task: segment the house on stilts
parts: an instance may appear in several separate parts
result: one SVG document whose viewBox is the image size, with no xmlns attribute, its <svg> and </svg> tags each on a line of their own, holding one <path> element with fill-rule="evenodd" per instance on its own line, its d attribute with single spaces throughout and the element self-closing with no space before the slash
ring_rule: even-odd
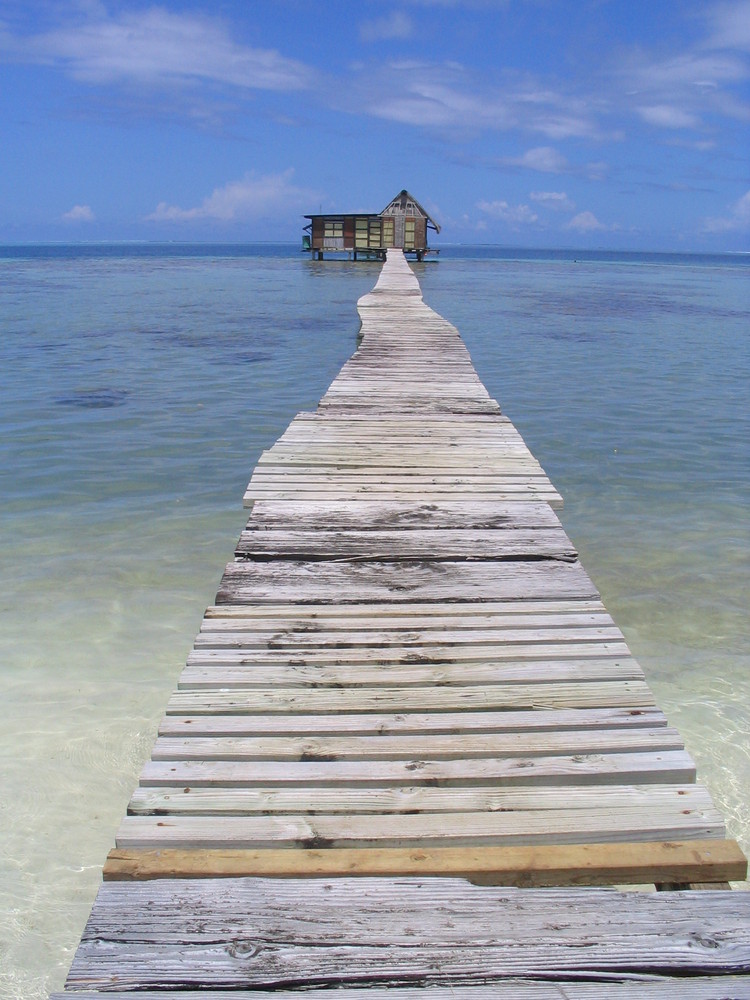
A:
<svg viewBox="0 0 750 1000">
<path fill-rule="evenodd" d="M 304 228 L 303 250 L 311 253 L 313 259 L 323 260 L 325 255 L 345 255 L 351 259 L 384 259 L 388 248 L 398 248 L 421 261 L 430 250 L 427 237 L 428 229 L 440 233 L 440 226 L 407 190 L 403 190 L 379 213 L 348 213 L 305 215 L 309 222 Z"/>
</svg>

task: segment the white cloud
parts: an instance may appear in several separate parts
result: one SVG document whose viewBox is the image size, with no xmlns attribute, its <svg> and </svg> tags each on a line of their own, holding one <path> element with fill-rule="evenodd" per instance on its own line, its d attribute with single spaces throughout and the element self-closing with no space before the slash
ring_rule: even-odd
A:
<svg viewBox="0 0 750 1000">
<path fill-rule="evenodd" d="M 76 205 L 61 216 L 62 221 L 73 223 L 84 222 L 91 222 L 95 221 L 95 214 L 89 205 Z"/>
<path fill-rule="evenodd" d="M 552 147 L 544 146 L 530 149 L 520 157 L 514 158 L 502 158 L 498 162 L 502 165 L 526 168 L 545 173 L 565 173 L 569 168 L 568 161 L 564 156 Z"/>
<path fill-rule="evenodd" d="M 164 202 L 159 203 L 155 211 L 146 217 L 146 221 L 163 222 L 181 222 L 199 220 L 211 220 L 227 222 L 240 221 L 264 216 L 273 210 L 295 208 L 301 208 L 305 205 L 319 200 L 319 194 L 297 187 L 290 182 L 294 171 L 290 169 L 280 174 L 257 176 L 253 173 L 247 173 L 243 178 L 229 182 L 222 187 L 216 189 L 197 206 L 190 208 L 184 208 Z"/>
<path fill-rule="evenodd" d="M 197 80 L 207 80 L 250 89 L 293 90 L 310 86 L 313 74 L 308 67 L 273 50 L 249 47 L 234 40 L 226 26 L 219 20 L 152 7 L 146 10 L 122 11 L 117 17 L 97 16 L 84 23 L 63 27 L 15 41 L 15 48 L 39 63 L 64 66 L 79 80 L 95 84 L 118 82 L 171 85 Z"/>
<path fill-rule="evenodd" d="M 681 108 L 662 104 L 636 108 L 637 112 L 647 123 L 672 129 L 695 128 L 699 123 L 699 119 L 693 114 Z"/>
<path fill-rule="evenodd" d="M 476 206 L 479 210 L 492 217 L 516 226 L 533 224 L 538 220 L 538 216 L 527 204 L 510 205 L 506 200 L 496 200 L 491 202 L 485 201 L 478 202 Z"/>
<path fill-rule="evenodd" d="M 530 192 L 530 199 L 543 207 L 548 208 L 554 211 L 562 211 L 571 212 L 575 210 L 575 205 L 564 192 L 552 192 L 540 191 L 540 192 Z"/>
<path fill-rule="evenodd" d="M 501 131 L 516 130 L 539 134 L 555 140 L 573 137 L 600 138 L 600 131 L 591 112 L 597 99 L 582 100 L 544 86 L 529 76 L 507 71 L 499 83 L 454 62 L 433 63 L 408 61 L 393 61 L 378 68 L 369 66 L 361 70 L 351 89 L 338 95 L 339 105 L 355 112 L 364 112 L 376 117 L 415 126 L 448 131 L 461 135 L 478 130 Z"/>
<path fill-rule="evenodd" d="M 729 216 L 722 218 L 714 218 L 706 220 L 704 227 L 705 231 L 714 233 L 750 229 L 750 189 L 731 207 Z"/>
<path fill-rule="evenodd" d="M 707 51 L 697 48 L 665 59 L 637 50 L 630 53 L 615 72 L 615 78 L 622 90 L 626 105 L 640 118 L 655 126 L 670 129 L 701 129 L 710 115 L 746 120 L 750 118 L 750 106 L 732 92 L 732 88 L 742 85 L 750 75 L 746 62 L 736 55 L 725 51 Z"/>
<path fill-rule="evenodd" d="M 483 100 L 483 96 L 455 86 L 451 86 L 434 73 L 432 67 L 402 66 L 390 66 L 391 74 L 385 74 L 382 87 L 377 88 L 374 99 L 367 110 L 377 117 L 417 126 L 465 130 L 479 128 L 510 128 L 515 123 L 506 105 Z"/>
<path fill-rule="evenodd" d="M 409 38 L 413 32 L 413 26 L 409 17 L 403 13 L 398 11 L 393 12 L 380 18 L 364 22 L 360 27 L 360 38 L 366 42 L 373 42 L 382 40 L 401 39 Z"/>
<path fill-rule="evenodd" d="M 607 230 L 611 228 L 600 222 L 591 211 L 584 211 L 573 217 L 567 224 L 566 228 L 578 231 L 582 233 Z"/>
</svg>

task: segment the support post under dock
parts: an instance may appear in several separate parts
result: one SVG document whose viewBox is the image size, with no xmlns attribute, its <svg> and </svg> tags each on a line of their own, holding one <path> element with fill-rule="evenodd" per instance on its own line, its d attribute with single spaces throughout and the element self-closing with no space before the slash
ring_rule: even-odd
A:
<svg viewBox="0 0 750 1000">
<path fill-rule="evenodd" d="M 390 251 L 375 288 L 360 300 L 363 342 L 312 413 L 301 413 L 259 462 L 244 498 L 252 513 L 199 632 L 104 870 L 104 879 L 62 998 L 183 998 L 207 989 L 219 1000 L 243 995 L 290 997 L 312 987 L 331 1000 L 429 997 L 681 997 L 750 996 L 750 893 L 720 891 L 726 881 L 745 879 L 746 862 L 697 775 L 678 733 L 670 727 L 554 512 L 562 498 L 479 379 L 456 329 L 427 307 L 403 253 Z M 716 886 L 700 892 L 624 892 L 621 883 Z"/>
</svg>

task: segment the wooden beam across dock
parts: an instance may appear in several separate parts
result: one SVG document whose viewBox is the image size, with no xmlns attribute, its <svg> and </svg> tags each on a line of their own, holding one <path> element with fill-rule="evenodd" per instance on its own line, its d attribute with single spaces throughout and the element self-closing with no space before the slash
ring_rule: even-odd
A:
<svg viewBox="0 0 750 1000">
<path fill-rule="evenodd" d="M 309 988 L 339 998 L 430 997 L 750 996 L 750 893 L 722 892 L 728 881 L 746 878 L 746 860 L 725 827 L 679 736 L 665 718 L 555 514 L 562 498 L 479 379 L 456 329 L 424 304 L 417 280 L 400 252 L 390 252 L 376 286 L 359 301 L 363 341 L 312 413 L 301 413 L 256 466 L 244 501 L 253 509 L 190 654 L 104 869 L 104 881 L 71 969 L 64 997 L 191 997 L 200 989 L 226 1000 L 246 991 L 283 998 Z M 634 893 L 612 888 L 624 884 L 709 887 L 700 892 Z"/>
</svg>

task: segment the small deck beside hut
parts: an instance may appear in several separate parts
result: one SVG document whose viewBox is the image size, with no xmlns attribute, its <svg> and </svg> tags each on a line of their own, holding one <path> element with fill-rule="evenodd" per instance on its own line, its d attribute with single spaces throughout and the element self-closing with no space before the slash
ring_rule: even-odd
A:
<svg viewBox="0 0 750 1000">
<path fill-rule="evenodd" d="M 477 375 L 456 329 L 426 306 L 412 271 L 399 250 L 390 251 L 375 288 L 359 302 L 364 340 L 312 413 L 301 413 L 257 465 L 245 496 L 251 515 L 204 620 L 105 866 L 103 882 L 60 1000 L 192 998 L 202 990 L 221 1000 L 246 996 L 298 997 L 311 990 L 329 1000 L 379 1000 L 580 997 L 677 998 L 750 997 L 750 892 L 726 892 L 728 880 L 744 880 L 747 866 L 676 732 L 658 708 L 644 676 L 554 513 L 562 499 Z M 623 884 L 674 891 L 625 892 Z"/>
<path fill-rule="evenodd" d="M 440 226 L 405 188 L 379 213 L 318 214 L 304 216 L 310 221 L 303 236 L 303 250 L 309 251 L 314 259 L 322 260 L 327 256 L 345 255 L 351 259 L 370 259 L 385 260 L 388 249 L 399 249 L 421 261 L 430 250 L 428 243 L 428 230 L 440 233 Z"/>
</svg>

